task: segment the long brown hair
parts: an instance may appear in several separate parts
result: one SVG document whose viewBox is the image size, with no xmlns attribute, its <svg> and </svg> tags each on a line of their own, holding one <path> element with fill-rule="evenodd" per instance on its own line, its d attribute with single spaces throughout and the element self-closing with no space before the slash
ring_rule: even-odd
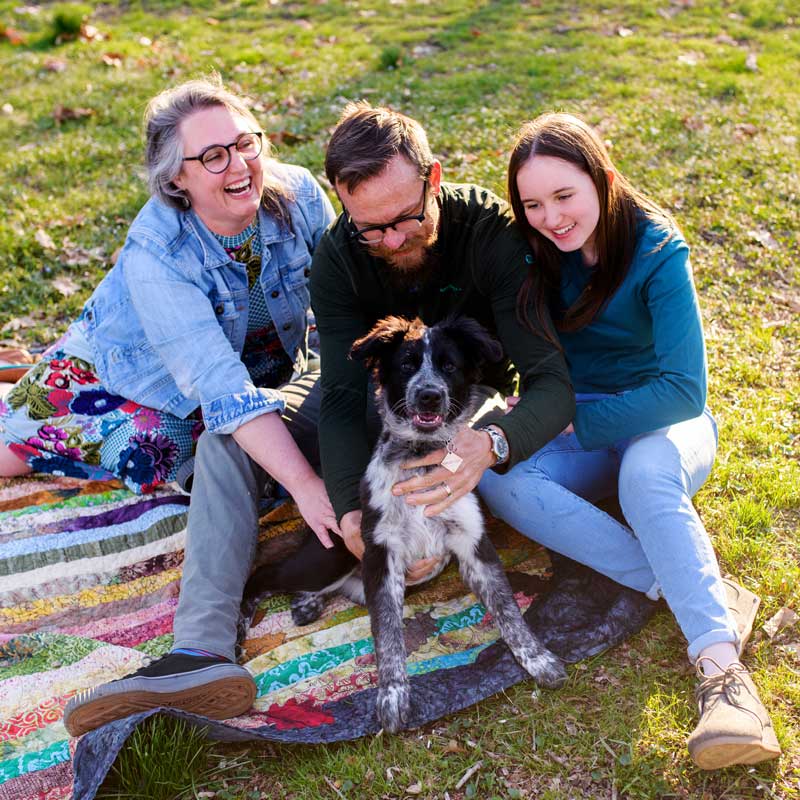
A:
<svg viewBox="0 0 800 800">
<path fill-rule="evenodd" d="M 635 250 L 637 224 L 644 214 L 665 229 L 665 237 L 658 247 L 666 244 L 676 227 L 670 215 L 638 191 L 616 170 L 604 144 L 595 131 L 579 117 L 563 113 L 547 113 L 523 125 L 517 137 L 510 159 L 508 171 L 508 195 L 516 220 L 531 244 L 535 257 L 517 300 L 518 317 L 530 326 L 528 310 L 532 304 L 542 330 L 550 332 L 550 310 L 558 312 L 554 321 L 557 331 L 576 331 L 590 323 L 608 302 L 625 278 Z M 537 155 L 555 157 L 575 165 L 591 177 L 598 194 L 600 212 L 595 237 L 598 260 L 592 268 L 592 279 L 574 303 L 568 309 L 550 309 L 549 303 L 559 292 L 562 255 L 554 243 L 533 228 L 528 221 L 522 203 L 517 182 L 518 173 L 527 161 Z"/>
</svg>

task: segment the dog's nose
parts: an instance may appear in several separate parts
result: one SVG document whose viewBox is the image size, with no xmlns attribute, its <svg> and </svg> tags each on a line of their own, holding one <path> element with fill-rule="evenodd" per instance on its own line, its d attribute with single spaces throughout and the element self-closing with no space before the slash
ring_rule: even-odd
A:
<svg viewBox="0 0 800 800">
<path fill-rule="evenodd" d="M 441 390 L 434 388 L 425 388 L 420 391 L 418 395 L 418 404 L 421 410 L 437 410 L 441 404 L 443 395 Z"/>
</svg>

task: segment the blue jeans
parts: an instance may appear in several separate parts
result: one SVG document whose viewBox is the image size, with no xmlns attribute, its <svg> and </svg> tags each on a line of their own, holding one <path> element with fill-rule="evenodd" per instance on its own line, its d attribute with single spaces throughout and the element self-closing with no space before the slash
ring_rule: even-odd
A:
<svg viewBox="0 0 800 800">
<path fill-rule="evenodd" d="M 711 542 L 691 500 L 711 471 L 717 444 L 717 428 L 708 409 L 701 416 L 595 450 L 584 450 L 574 434 L 560 435 L 526 461 L 519 464 L 503 476 L 487 470 L 479 485 L 479 492 L 493 514 L 533 540 L 586 565 L 628 587 L 665 598 L 687 640 L 689 658 L 693 661 L 706 646 L 723 642 L 739 643 L 735 626 L 727 610 L 726 595 Z M 592 504 L 616 494 L 629 528 Z M 590 400 L 592 395 L 578 396 L 578 402 Z"/>
</svg>

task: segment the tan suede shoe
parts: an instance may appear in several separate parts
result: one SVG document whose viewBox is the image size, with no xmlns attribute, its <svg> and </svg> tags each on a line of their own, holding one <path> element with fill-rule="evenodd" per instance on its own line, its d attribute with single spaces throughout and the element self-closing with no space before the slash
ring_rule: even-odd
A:
<svg viewBox="0 0 800 800">
<path fill-rule="evenodd" d="M 781 752 L 770 718 L 745 667 L 737 662 L 728 667 L 724 672 L 706 678 L 697 666 L 701 682 L 696 691 L 696 697 L 699 705 L 700 719 L 696 728 L 687 741 L 690 756 L 700 768 L 709 770 L 722 768 L 737 764 L 753 764 L 778 757 Z"/>
</svg>

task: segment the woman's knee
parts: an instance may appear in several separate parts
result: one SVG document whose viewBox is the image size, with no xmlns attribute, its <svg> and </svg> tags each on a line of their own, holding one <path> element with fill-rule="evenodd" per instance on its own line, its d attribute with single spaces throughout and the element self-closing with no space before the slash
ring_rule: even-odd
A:
<svg viewBox="0 0 800 800">
<path fill-rule="evenodd" d="M 510 508 L 516 507 L 520 504 L 530 505 L 531 501 L 543 498 L 554 484 L 548 476 L 527 462 L 523 465 L 519 465 L 504 475 L 499 475 L 491 471 L 485 473 L 478 486 L 478 491 L 481 497 L 493 515 L 501 519 L 505 518 Z"/>
</svg>

